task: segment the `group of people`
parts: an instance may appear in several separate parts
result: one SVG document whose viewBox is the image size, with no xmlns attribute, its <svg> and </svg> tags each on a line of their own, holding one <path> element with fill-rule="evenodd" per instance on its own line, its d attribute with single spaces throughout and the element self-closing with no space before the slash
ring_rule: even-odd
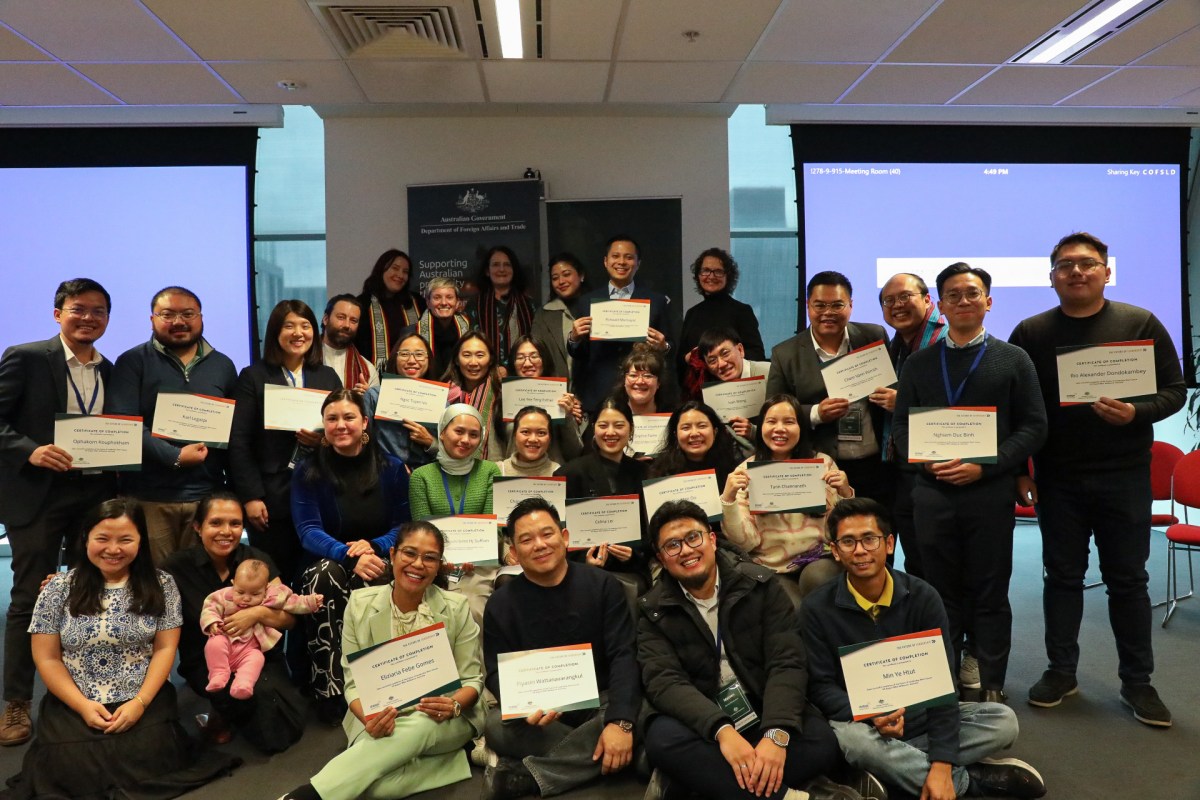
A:
<svg viewBox="0 0 1200 800">
<path fill-rule="evenodd" d="M 267 318 L 261 358 L 241 372 L 205 338 L 200 297 L 178 285 L 151 297 L 151 338 L 110 363 L 96 348 L 113 306 L 107 291 L 89 278 L 63 282 L 55 296 L 56 337 L 7 349 L 0 361 L 0 515 L 12 547 L 13 590 L 6 625 L 2 746 L 35 740 L 13 785 L 16 796 L 84 796 L 103 787 L 153 786 L 169 798 L 234 767 L 237 761 L 194 746 L 180 725 L 168 674 L 178 655 L 178 675 L 211 705 L 206 738 L 220 744 L 236 731 L 265 752 L 282 752 L 303 734 L 310 694 L 323 721 L 344 726 L 350 746 L 287 798 L 402 797 L 469 777 L 469 759 L 486 765 L 484 798 L 555 795 L 648 756 L 652 795 L 886 798 L 887 787 L 938 800 L 964 794 L 1041 796 L 1046 786 L 1026 762 L 991 757 L 1017 739 L 1016 718 L 1006 704 L 1014 501 L 1036 505 L 1042 525 L 1048 670 L 1029 691 L 1030 704 L 1051 708 L 1076 691 L 1083 581 L 1091 538 L 1099 550 L 1120 661 L 1121 698 L 1141 723 L 1169 727 L 1172 717 L 1153 688 L 1148 581 L 1151 425 L 1182 407 L 1185 387 L 1172 341 L 1151 312 L 1105 299 L 1107 245 L 1076 232 L 1053 247 L 1049 277 L 1060 304 L 1019 324 L 1007 343 L 985 331 L 992 277 L 962 262 L 938 274 L 936 304 L 921 276 L 896 274 L 877 297 L 889 327 L 852 322 L 852 285 L 837 271 L 814 274 L 806 289 L 810 326 L 766 353 L 752 307 L 733 298 L 739 266 L 723 249 L 705 250 L 690 267 L 701 299 L 677 326 L 671 298 L 636 284 L 641 251 L 631 236 L 613 236 L 603 251 L 608 285 L 587 292 L 582 263 L 567 253 L 550 261 L 551 302 L 535 309 L 516 253 L 499 246 L 485 252 L 470 300 L 443 277 L 413 292 L 409 256 L 394 249 L 381 254 L 360 293 L 331 297 L 321 318 L 301 300 L 281 300 Z M 682 500 L 649 509 L 620 543 L 573 549 L 559 509 L 539 497 L 518 503 L 497 536 L 495 566 L 447 563 L 438 517 L 492 513 L 494 478 L 565 476 L 567 498 L 640 495 L 646 480 L 712 469 L 721 516 Z M 838 647 L 939 628 L 962 703 L 853 722 Z M 447 626 L 462 687 L 402 709 L 366 716 L 346 655 L 438 622 Z M 519 725 L 499 718 L 498 654 L 590 642 L 602 699 L 599 710 L 534 712 Z M 1055 356 L 1058 347 L 1153 340 L 1159 393 L 1149 398 L 1060 406 Z M 908 462 L 911 409 L 949 406 L 994 407 L 998 442 L 994 463 Z M 123 473 L 73 469 L 70 451 L 54 443 L 54 415 L 105 413 L 143 418 L 142 469 Z M 195 393 L 236 402 L 227 450 L 151 434 L 160 393 Z M 802 512 L 752 513 L 749 498 L 755 462 L 819 459 L 826 503 Z M 873 342 L 884 342 L 900 382 L 858 400 L 827 396 L 820 366 Z M 386 375 L 448 382 L 450 400 L 434 432 L 414 421 L 374 418 Z M 319 427 L 291 432 L 264 427 L 267 386 L 326 391 Z M 646 300 L 651 316 L 644 343 L 591 339 L 591 304 L 614 299 Z M 766 399 L 755 416 L 723 418 L 702 399 L 705 383 L 765 377 Z M 502 409 L 502 377 L 566 377 L 558 408 Z M 104 733 L 78 769 L 61 769 L 89 728 Z M 634 429 L 669 414 L 661 442 L 634 447 Z M 33 726 L 30 707 L 35 667 L 49 690 Z M 904 573 L 891 566 L 897 539 L 904 554 Z M 73 568 L 46 581 L 66 552 Z"/>
</svg>

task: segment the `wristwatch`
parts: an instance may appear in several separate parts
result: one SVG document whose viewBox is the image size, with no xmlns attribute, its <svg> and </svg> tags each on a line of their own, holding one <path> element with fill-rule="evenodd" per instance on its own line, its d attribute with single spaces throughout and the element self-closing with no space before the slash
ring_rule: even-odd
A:
<svg viewBox="0 0 1200 800">
<path fill-rule="evenodd" d="M 782 729 L 777 728 L 773 728 L 765 731 L 764 736 L 772 741 L 776 745 L 782 748 L 787 748 L 790 741 L 790 734 Z"/>
<path fill-rule="evenodd" d="M 452 699 L 453 707 L 453 716 L 456 718 L 460 717 L 462 713 L 462 705 L 456 699 Z"/>
<path fill-rule="evenodd" d="M 614 720 L 612 724 L 616 724 L 624 733 L 632 733 L 634 728 L 634 723 L 627 720 Z"/>
</svg>

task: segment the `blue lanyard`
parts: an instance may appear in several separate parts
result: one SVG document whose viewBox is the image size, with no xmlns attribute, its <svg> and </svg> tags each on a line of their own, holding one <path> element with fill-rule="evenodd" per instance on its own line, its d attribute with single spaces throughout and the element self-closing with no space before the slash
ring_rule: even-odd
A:
<svg viewBox="0 0 1200 800">
<path fill-rule="evenodd" d="M 81 412 L 86 415 L 91 415 L 97 401 L 100 382 L 99 376 L 97 374 L 90 403 L 85 404 L 81 393 L 71 373 L 70 367 L 67 368 L 67 376 L 75 395 L 79 407 Z"/>
<path fill-rule="evenodd" d="M 285 367 L 281 367 L 285 378 L 292 387 L 297 388 L 297 383 L 294 374 Z M 304 379 L 303 374 L 303 366 L 301 372 L 301 377 L 300 381 L 301 385 L 299 388 L 303 388 Z"/>
<path fill-rule="evenodd" d="M 943 339 L 940 352 L 942 373 L 947 399 L 949 406 L 955 406 L 961 397 L 968 381 L 978 367 L 986 350 L 987 343 L 986 337 L 978 353 L 968 371 L 956 390 L 952 391 L 948 371 L 946 356 L 947 345 Z"/>
<path fill-rule="evenodd" d="M 457 512 L 455 511 L 454 502 L 447 475 L 443 470 L 442 473 L 442 479 L 445 493 L 452 516 L 462 515 L 464 512 L 467 489 L 467 484 L 469 481 L 469 472 L 466 480 L 464 483 L 462 496 L 460 500 Z"/>
</svg>

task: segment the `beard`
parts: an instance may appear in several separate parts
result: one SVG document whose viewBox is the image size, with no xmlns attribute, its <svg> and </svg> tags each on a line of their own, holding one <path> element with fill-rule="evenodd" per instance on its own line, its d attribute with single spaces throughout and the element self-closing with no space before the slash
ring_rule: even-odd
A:
<svg viewBox="0 0 1200 800">
<path fill-rule="evenodd" d="M 325 335 L 329 346 L 339 350 L 347 348 L 356 339 L 356 331 L 343 331 L 330 328 L 326 328 Z"/>
<path fill-rule="evenodd" d="M 196 331 L 184 339 L 173 338 L 170 336 L 160 336 L 157 330 L 154 331 L 154 337 L 163 347 L 169 351 L 179 351 L 188 349 L 195 345 L 202 338 L 203 332 L 203 324 Z"/>
</svg>

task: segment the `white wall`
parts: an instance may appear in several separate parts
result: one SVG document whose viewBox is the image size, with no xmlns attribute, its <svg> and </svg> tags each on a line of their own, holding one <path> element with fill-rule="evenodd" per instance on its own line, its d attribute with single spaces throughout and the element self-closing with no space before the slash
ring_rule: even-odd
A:
<svg viewBox="0 0 1200 800">
<path fill-rule="evenodd" d="M 697 117 L 603 116 L 569 116 L 328 118 L 325 124 L 328 292 L 357 291 L 378 254 L 392 245 L 407 249 L 406 186 L 413 184 L 520 178 L 527 166 L 540 170 L 551 200 L 681 196 L 682 200 L 682 253 L 687 262 L 705 247 L 729 247 L 729 196 L 727 120 L 724 115 Z M 690 296 L 682 299 L 688 306 L 697 298 Z M 691 296 L 691 279 L 683 281 Z"/>
</svg>

